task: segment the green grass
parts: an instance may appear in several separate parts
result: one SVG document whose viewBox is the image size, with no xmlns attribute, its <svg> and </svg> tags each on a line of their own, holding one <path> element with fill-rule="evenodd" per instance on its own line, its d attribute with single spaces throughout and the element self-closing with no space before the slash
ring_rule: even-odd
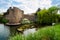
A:
<svg viewBox="0 0 60 40">
<path fill-rule="evenodd" d="M 19 35 L 13 36 L 15 37 L 10 37 L 10 39 L 8 40 L 60 40 L 60 24 L 57 24 L 57 25 L 45 27 L 44 28 L 40 28 L 38 31 L 33 34 L 28 35 L 28 36 Z"/>
</svg>

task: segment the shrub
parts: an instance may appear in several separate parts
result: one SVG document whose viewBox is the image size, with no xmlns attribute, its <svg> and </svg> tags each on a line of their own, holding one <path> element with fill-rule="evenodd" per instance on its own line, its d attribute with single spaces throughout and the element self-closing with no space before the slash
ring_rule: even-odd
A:
<svg viewBox="0 0 60 40">
<path fill-rule="evenodd" d="M 1 22 L 5 24 L 9 21 L 8 20 L 4 18 L 2 18 Z"/>
<path fill-rule="evenodd" d="M 0 23 L 2 23 L 6 24 L 8 21 L 8 20 L 2 17 L 0 17 Z"/>
</svg>

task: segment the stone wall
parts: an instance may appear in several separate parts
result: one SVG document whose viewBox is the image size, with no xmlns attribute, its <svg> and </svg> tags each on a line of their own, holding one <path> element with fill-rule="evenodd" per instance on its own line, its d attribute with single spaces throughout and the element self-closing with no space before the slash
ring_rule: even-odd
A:
<svg viewBox="0 0 60 40">
<path fill-rule="evenodd" d="M 14 7 L 13 8 L 11 7 L 7 10 L 8 11 L 4 13 L 4 17 L 9 20 L 9 23 L 12 24 L 20 23 L 22 19 L 26 18 L 31 21 L 35 21 L 36 20 L 36 16 L 34 12 L 32 15 L 24 14 L 24 11 L 19 9 L 20 8 Z"/>
<path fill-rule="evenodd" d="M 14 7 L 12 8 L 11 6 L 4 15 L 5 18 L 9 20 L 9 23 L 18 23 L 22 20 L 24 13 L 25 12 L 19 9 L 20 8 Z"/>
<path fill-rule="evenodd" d="M 31 21 L 35 21 L 35 15 L 30 15 L 26 14 L 25 13 L 24 18 L 26 18 Z"/>
</svg>

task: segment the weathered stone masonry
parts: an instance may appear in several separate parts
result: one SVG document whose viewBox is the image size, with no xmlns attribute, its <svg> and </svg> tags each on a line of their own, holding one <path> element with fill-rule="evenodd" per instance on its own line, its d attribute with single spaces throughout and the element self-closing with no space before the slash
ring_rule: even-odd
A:
<svg viewBox="0 0 60 40">
<path fill-rule="evenodd" d="M 4 13 L 4 17 L 9 20 L 10 25 L 11 24 L 18 23 L 22 20 L 24 12 L 25 11 L 20 10 L 19 8 L 13 7 L 14 8 L 10 7 L 7 11 L 8 12 Z"/>
</svg>

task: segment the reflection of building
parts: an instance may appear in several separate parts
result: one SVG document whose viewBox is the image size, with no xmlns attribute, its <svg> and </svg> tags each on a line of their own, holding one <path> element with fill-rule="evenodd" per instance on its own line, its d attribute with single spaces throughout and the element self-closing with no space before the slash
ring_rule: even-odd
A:
<svg viewBox="0 0 60 40">
<path fill-rule="evenodd" d="M 4 17 L 9 20 L 10 25 L 11 24 L 15 24 L 20 22 L 23 17 L 23 14 L 24 12 L 18 8 L 15 7 L 11 8 L 11 7 L 6 11 L 8 12 L 4 13 Z"/>
</svg>

